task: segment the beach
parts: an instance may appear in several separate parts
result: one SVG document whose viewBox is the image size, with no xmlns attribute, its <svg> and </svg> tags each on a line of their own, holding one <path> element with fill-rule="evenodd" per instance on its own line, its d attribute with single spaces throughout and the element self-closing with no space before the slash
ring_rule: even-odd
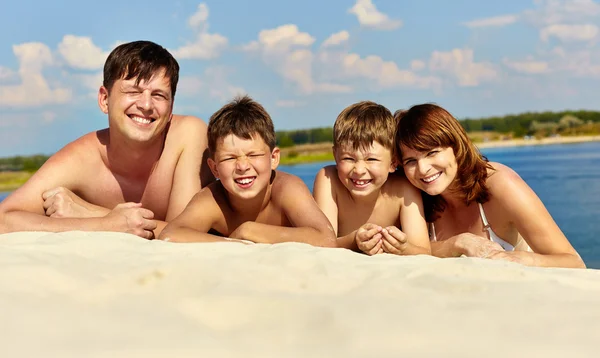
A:
<svg viewBox="0 0 600 358">
<path fill-rule="evenodd" d="M 596 357 L 600 326 L 600 270 L 528 268 L 514 263 L 468 258 L 442 259 L 426 256 L 400 257 L 386 254 L 370 257 L 342 249 L 318 248 L 303 244 L 249 245 L 235 243 L 183 244 L 144 240 L 128 234 L 97 232 L 35 233 L 0 234 L 0 315 L 2 319 L 2 350 L 5 357 L 195 357 L 202 353 L 217 357 L 505 357 L 509 356 L 578 357 Z"/>
<path fill-rule="evenodd" d="M 594 136 L 561 136 L 541 138 L 540 139 L 532 138 L 525 139 L 525 138 L 502 140 L 497 140 L 493 141 L 476 143 L 476 146 L 480 148 L 490 148 L 511 147 L 520 146 L 543 145 L 568 144 L 577 143 L 583 143 L 596 141 L 600 141 L 600 135 L 596 135 Z"/>
</svg>

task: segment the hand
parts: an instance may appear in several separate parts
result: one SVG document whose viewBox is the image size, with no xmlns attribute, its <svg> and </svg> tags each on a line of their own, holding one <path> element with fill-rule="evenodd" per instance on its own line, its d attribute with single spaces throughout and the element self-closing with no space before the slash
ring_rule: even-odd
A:
<svg viewBox="0 0 600 358">
<path fill-rule="evenodd" d="M 497 243 L 490 240 L 486 238 L 469 233 L 462 233 L 454 237 L 456 241 L 457 246 L 461 249 L 462 253 L 469 257 L 473 257 L 486 258 L 495 253 L 499 251 L 504 252 L 503 248 Z"/>
<path fill-rule="evenodd" d="M 363 252 L 369 255 L 373 255 L 378 254 L 384 252 L 382 247 L 383 243 L 382 236 L 382 227 L 370 223 L 366 223 L 359 228 L 356 232 L 355 237 L 355 241 L 359 249 Z"/>
<path fill-rule="evenodd" d="M 407 237 L 401 230 L 394 226 L 389 226 L 382 229 L 383 243 L 382 247 L 384 252 L 398 255 L 402 255 L 408 246 Z"/>
<path fill-rule="evenodd" d="M 63 187 L 59 187 L 46 191 L 41 195 L 44 201 L 43 206 L 44 207 L 46 216 L 56 218 L 85 218 L 98 217 L 103 215 L 89 209 L 86 205 L 87 203 L 68 189 Z"/>
<path fill-rule="evenodd" d="M 148 239 L 153 239 L 154 235 L 153 231 L 158 225 L 152 220 L 154 216 L 153 212 L 147 209 L 141 207 L 141 203 L 133 203 L 129 202 L 119 204 L 108 214 L 106 215 L 106 219 L 110 220 L 112 224 L 111 227 L 116 231 L 129 233 Z"/>
</svg>

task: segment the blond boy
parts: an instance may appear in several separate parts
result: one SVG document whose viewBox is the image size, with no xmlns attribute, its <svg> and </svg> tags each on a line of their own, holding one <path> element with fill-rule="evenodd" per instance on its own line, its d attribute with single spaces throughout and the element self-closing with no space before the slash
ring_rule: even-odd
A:
<svg viewBox="0 0 600 358">
<path fill-rule="evenodd" d="M 206 242 L 233 239 L 245 240 L 257 243 L 303 242 L 317 246 L 336 247 L 335 235 L 327 218 L 320 210 L 306 186 L 298 177 L 276 170 L 280 157 L 280 151 L 275 145 L 275 133 L 271 118 L 260 104 L 246 96 L 234 100 L 220 109 L 211 117 L 208 128 L 209 157 L 208 164 L 213 174 L 218 180 L 197 193 L 182 214 L 169 223 L 158 239 L 180 242 Z"/>
<path fill-rule="evenodd" d="M 319 206 L 331 223 L 337 235 L 338 246 L 364 252 L 370 255 L 384 252 L 402 255 L 415 254 L 427 254 L 431 252 L 420 191 L 415 188 L 400 174 L 395 174 L 396 162 L 394 152 L 394 142 L 396 123 L 390 111 L 383 106 L 369 101 L 364 101 L 352 105 L 344 109 L 338 116 L 334 125 L 334 144 L 333 149 L 336 165 L 326 166 L 319 171 L 315 179 L 314 188 L 314 196 Z"/>
</svg>

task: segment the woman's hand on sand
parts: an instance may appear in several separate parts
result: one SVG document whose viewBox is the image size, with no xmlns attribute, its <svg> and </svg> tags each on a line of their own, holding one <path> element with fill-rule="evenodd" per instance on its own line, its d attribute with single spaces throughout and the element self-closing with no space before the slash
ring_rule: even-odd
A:
<svg viewBox="0 0 600 358">
<path fill-rule="evenodd" d="M 88 218 L 105 216 L 103 214 L 93 210 L 85 204 L 88 204 L 68 189 L 63 187 L 58 187 L 46 191 L 42 194 L 43 204 L 46 216 L 56 218 Z"/>
<path fill-rule="evenodd" d="M 503 248 L 497 243 L 490 240 L 486 238 L 469 233 L 462 233 L 453 237 L 460 252 L 465 255 L 469 257 L 473 257 L 486 258 L 493 254 L 497 252 L 504 252 Z"/>
<path fill-rule="evenodd" d="M 154 235 L 153 231 L 157 226 L 156 222 L 153 220 L 154 216 L 153 212 L 147 209 L 141 207 L 141 203 L 136 203 L 129 202 L 119 204 L 109 213 L 105 217 L 109 222 L 110 231 L 114 231 L 130 233 L 147 239 L 153 239 Z"/>
<path fill-rule="evenodd" d="M 356 232 L 355 236 L 355 240 L 358 248 L 363 252 L 369 255 L 373 255 L 378 254 L 383 252 L 383 237 L 381 232 L 383 229 L 382 227 L 371 223 L 366 223 L 359 228 Z"/>
<path fill-rule="evenodd" d="M 392 254 L 401 255 L 405 253 L 403 252 L 407 249 L 408 245 L 407 235 L 395 226 L 389 226 L 382 229 L 382 247 L 384 252 Z"/>
</svg>

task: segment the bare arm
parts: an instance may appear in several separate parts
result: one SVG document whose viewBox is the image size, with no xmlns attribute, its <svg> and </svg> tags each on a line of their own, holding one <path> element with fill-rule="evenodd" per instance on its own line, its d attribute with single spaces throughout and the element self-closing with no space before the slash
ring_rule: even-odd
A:
<svg viewBox="0 0 600 358">
<path fill-rule="evenodd" d="M 271 200 L 275 201 L 275 205 L 279 205 L 293 227 L 284 227 L 253 222 L 246 222 L 236 229 L 240 236 L 232 234 L 232 238 L 239 238 L 261 243 L 302 242 L 316 246 L 331 247 L 337 247 L 334 230 L 326 216 L 319 208 L 305 184 L 297 177 L 286 173 L 278 172 L 277 184 L 273 184 Z"/>
<path fill-rule="evenodd" d="M 214 225 L 217 219 L 220 209 L 215 201 L 210 186 L 197 193 L 179 216 L 169 222 L 159 235 L 158 239 L 167 241 L 188 243 L 193 242 L 223 242 L 227 241 L 225 238 L 214 235 L 208 233 Z"/>
<path fill-rule="evenodd" d="M 489 257 L 491 258 L 505 258 L 533 266 L 584 268 L 585 264 L 564 235 L 539 198 L 531 188 L 511 169 L 499 164 L 495 164 L 497 171 L 488 180 L 488 184 L 492 198 L 502 210 L 504 215 L 509 218 L 519 232 L 534 252 L 515 251 L 511 252 L 500 252 Z"/>
<path fill-rule="evenodd" d="M 318 206 L 328 219 L 336 235 L 338 234 L 338 214 L 337 197 L 335 187 L 336 175 L 335 166 L 329 166 L 321 169 L 316 175 L 313 188 L 313 195 Z M 359 251 L 355 241 L 356 230 L 348 234 L 337 238 L 337 243 L 338 247 L 351 249 L 355 251 Z"/>
<path fill-rule="evenodd" d="M 0 205 L 0 233 L 20 231 L 40 231 L 59 232 L 73 230 L 98 231 L 112 231 L 129 232 L 142 237 L 150 238 L 156 225 L 152 220 L 153 215 L 151 211 L 143 209 L 137 204 L 130 203 L 120 205 L 108 215 L 101 217 L 75 218 L 63 218 L 47 217 L 45 213 L 43 193 L 55 187 L 62 186 L 71 191 L 78 191 L 80 184 L 79 180 L 85 180 L 86 162 L 85 156 L 90 152 L 80 143 L 75 142 L 70 144 L 49 159 L 26 183 L 7 198 Z"/>
<path fill-rule="evenodd" d="M 427 225 L 425 218 L 421 194 L 420 190 L 411 185 L 405 178 L 399 178 L 400 183 L 403 195 L 402 204 L 399 217 L 403 233 L 407 236 L 406 248 L 403 253 L 404 255 L 426 254 L 431 255 L 431 246 L 429 240 Z"/>
<path fill-rule="evenodd" d="M 189 116 L 185 117 L 179 116 L 174 116 L 172 127 L 174 137 L 169 139 L 174 140 L 181 141 L 183 146 L 180 156 L 175 169 L 172 187 L 166 219 L 167 222 L 178 216 L 184 209 L 193 196 L 203 187 L 213 180 L 212 175 L 209 169 L 202 165 L 206 160 L 205 152 L 207 149 L 207 127 L 205 123 L 198 118 Z"/>
</svg>

